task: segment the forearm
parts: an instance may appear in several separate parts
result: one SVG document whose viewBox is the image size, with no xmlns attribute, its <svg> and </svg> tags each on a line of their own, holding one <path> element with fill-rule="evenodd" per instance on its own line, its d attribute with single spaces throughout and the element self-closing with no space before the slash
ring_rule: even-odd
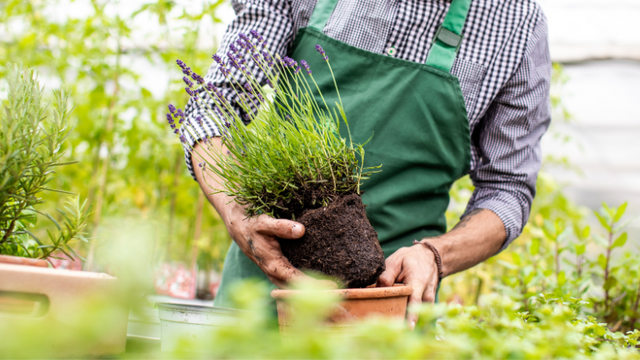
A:
<svg viewBox="0 0 640 360">
<path fill-rule="evenodd" d="M 230 219 L 230 213 L 237 207 L 242 206 L 232 200 L 233 198 L 223 193 L 214 193 L 223 188 L 223 182 L 221 178 L 212 171 L 204 171 L 204 168 L 197 165 L 203 163 L 208 164 L 205 166 L 216 166 L 216 161 L 210 154 L 211 151 L 219 151 L 223 154 L 227 148 L 223 145 L 220 137 L 215 137 L 210 139 L 206 145 L 201 141 L 196 144 L 191 154 L 192 163 L 196 164 L 193 168 L 196 179 L 208 200 L 214 207 L 225 223 Z"/>
<path fill-rule="evenodd" d="M 489 258 L 497 253 L 506 239 L 506 232 L 502 221 L 496 214 L 489 210 L 483 209 L 477 209 L 467 214 L 451 231 L 443 235 L 433 238 L 425 239 L 430 243 L 436 247 L 442 259 L 444 277 L 467 269 Z"/>
</svg>

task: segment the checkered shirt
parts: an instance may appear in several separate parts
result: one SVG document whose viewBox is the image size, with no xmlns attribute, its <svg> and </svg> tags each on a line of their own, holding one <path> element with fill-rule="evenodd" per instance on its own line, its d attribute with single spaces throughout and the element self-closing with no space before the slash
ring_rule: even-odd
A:
<svg viewBox="0 0 640 360">
<path fill-rule="evenodd" d="M 502 219 L 508 239 L 501 250 L 507 247 L 521 232 L 528 218 L 535 193 L 536 179 L 542 160 L 540 141 L 550 122 L 550 109 L 549 90 L 551 75 L 551 61 L 549 56 L 546 18 L 538 5 L 532 0 L 473 0 L 463 31 L 463 38 L 459 53 L 451 73 L 459 78 L 467 110 L 471 133 L 471 169 L 469 173 L 475 187 L 465 213 L 479 208 L 490 209 Z M 425 64 L 434 35 L 450 7 L 450 0 L 340 0 L 323 31 L 327 36 L 367 51 Z M 298 29 L 306 26 L 317 0 L 233 0 L 232 5 L 237 16 L 226 30 L 218 54 L 223 58 L 240 33 L 248 34 L 250 30 L 256 30 L 264 36 L 271 51 L 285 56 L 294 39 Z M 208 121 L 203 110 L 192 97 L 185 109 L 187 120 L 195 130 L 196 138 L 186 131 L 182 132 L 186 139 L 185 152 L 187 167 L 194 176 L 189 150 L 195 143 L 206 136 L 220 136 L 214 121 Z M 228 100 L 237 104 L 239 100 L 214 61 L 204 79 L 221 89 Z M 210 101 L 206 92 L 199 90 L 205 101 Z M 257 69 L 253 69 L 259 80 L 263 80 Z"/>
</svg>

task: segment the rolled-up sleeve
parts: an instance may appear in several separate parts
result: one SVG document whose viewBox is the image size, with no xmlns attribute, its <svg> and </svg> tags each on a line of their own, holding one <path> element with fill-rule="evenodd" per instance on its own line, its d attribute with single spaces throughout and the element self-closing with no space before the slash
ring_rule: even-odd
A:
<svg viewBox="0 0 640 360">
<path fill-rule="evenodd" d="M 507 238 L 500 251 L 504 249 L 519 236 L 529 217 L 531 206 L 536 190 L 536 182 L 542 159 L 540 141 L 549 126 L 551 110 L 549 91 L 551 78 L 551 63 L 548 46 L 546 17 L 541 15 L 527 44 L 525 55 L 514 73 L 500 91 L 472 133 L 472 145 L 478 153 L 476 164 L 472 164 L 471 178 L 476 188 L 467 207 L 465 214 L 476 209 L 489 209 L 503 220 Z"/>
<path fill-rule="evenodd" d="M 226 55 L 241 33 L 248 35 L 252 29 L 263 35 L 267 47 L 272 54 L 286 55 L 287 48 L 292 41 L 294 33 L 294 25 L 291 17 L 290 2 L 286 0 L 235 0 L 231 3 L 237 16 L 226 29 L 222 42 L 217 54 L 226 64 L 228 60 Z M 191 97 L 185 108 L 186 126 L 182 126 L 180 131 L 186 141 L 183 142 L 186 164 L 191 175 L 195 179 L 191 157 L 191 150 L 197 142 L 206 137 L 220 136 L 219 129 L 211 116 L 215 116 L 209 109 L 213 108 L 213 101 L 204 88 L 197 89 L 199 101 L 195 97 Z M 232 105 L 238 114 L 243 118 L 238 95 L 233 89 L 232 85 L 220 71 L 219 63 L 213 61 L 204 79 L 206 84 L 212 83 Z M 247 62 L 246 66 L 258 82 L 264 84 L 266 80 L 266 75 L 251 62 Z M 243 77 L 239 70 L 231 68 L 231 77 L 242 82 Z"/>
</svg>

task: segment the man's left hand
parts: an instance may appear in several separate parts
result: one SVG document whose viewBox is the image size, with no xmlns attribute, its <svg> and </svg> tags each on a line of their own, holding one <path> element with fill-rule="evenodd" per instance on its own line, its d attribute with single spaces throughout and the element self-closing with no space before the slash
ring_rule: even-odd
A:
<svg viewBox="0 0 640 360">
<path fill-rule="evenodd" d="M 434 303 L 438 283 L 438 271 L 433 252 L 421 244 L 417 244 L 410 247 L 405 247 L 400 249 L 390 256 L 386 261 L 386 269 L 378 279 L 377 286 L 393 286 L 394 283 L 399 282 L 411 286 L 413 291 L 408 300 L 408 311 L 407 319 L 409 328 L 413 331 L 419 315 L 415 312 L 415 307 L 423 302 Z"/>
</svg>

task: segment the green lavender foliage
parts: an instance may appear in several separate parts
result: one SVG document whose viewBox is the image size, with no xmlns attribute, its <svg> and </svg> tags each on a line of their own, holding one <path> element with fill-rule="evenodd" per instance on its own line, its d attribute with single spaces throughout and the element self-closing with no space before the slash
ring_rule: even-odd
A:
<svg viewBox="0 0 640 360">
<path fill-rule="evenodd" d="M 70 241 L 76 239 L 86 240 L 83 235 L 83 230 L 88 213 L 79 199 L 69 200 L 64 210 L 58 210 L 63 220 L 61 225 L 50 214 L 39 212 L 36 208 L 44 202 L 41 197 L 43 192 L 48 191 L 70 194 L 71 193 L 46 187 L 54 177 L 57 168 L 72 163 L 61 161 L 63 154 L 60 149 L 70 132 L 69 119 L 71 110 L 68 105 L 69 94 L 62 90 L 53 92 L 54 103 L 51 108 L 45 103 L 43 90 L 39 85 L 34 71 L 13 65 L 7 75 L 8 95 L 0 115 L 0 196 L 0 254 L 46 259 L 54 252 L 59 250 L 71 258 L 68 252 L 74 252 L 69 246 Z M 51 221 L 56 230 L 47 230 L 48 241 L 41 241 L 30 231 L 37 223 L 38 213 Z"/>
<path fill-rule="evenodd" d="M 197 95 L 199 103 L 208 110 L 209 119 L 215 122 L 222 131 L 222 141 L 228 150 L 224 151 L 208 142 L 202 147 L 207 156 L 196 153 L 195 158 L 200 159 L 198 165 L 222 178 L 224 182 L 223 188 L 218 191 L 234 197 L 239 204 L 246 205 L 246 215 L 266 214 L 276 217 L 293 217 L 304 208 L 309 206 L 316 208 L 327 205 L 340 194 L 359 193 L 360 184 L 377 168 L 362 168 L 361 161 L 365 155 L 363 144 L 355 144 L 349 139 L 342 138 L 339 133 L 340 125 L 348 127 L 348 122 L 341 103 L 330 107 L 325 103 L 322 108 L 313 97 L 312 87 L 320 92 L 310 71 L 302 71 L 296 62 L 289 58 L 279 59 L 273 64 L 270 55 L 250 57 L 257 67 L 267 75 L 269 84 L 274 84 L 275 90 L 261 87 L 251 72 L 244 67 L 237 67 L 243 74 L 243 79 L 235 79 L 227 75 L 234 87 L 240 95 L 240 105 L 251 121 L 250 126 L 245 126 L 240 116 L 215 88 L 206 87 L 209 96 L 216 101 L 212 107 Z M 247 41 L 250 46 L 258 48 L 254 52 L 268 51 Z M 325 71 L 331 71 L 328 59 Z M 188 125 L 185 130 L 194 132 Z M 309 201 L 308 194 L 314 197 Z"/>
</svg>

